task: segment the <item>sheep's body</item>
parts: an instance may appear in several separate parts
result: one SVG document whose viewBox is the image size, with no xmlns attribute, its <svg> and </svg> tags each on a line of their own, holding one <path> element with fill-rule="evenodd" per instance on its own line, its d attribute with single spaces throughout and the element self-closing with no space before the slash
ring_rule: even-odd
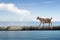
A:
<svg viewBox="0 0 60 40">
<path fill-rule="evenodd" d="M 40 23 L 39 27 L 40 26 L 42 22 L 44 27 L 44 23 L 49 23 L 49 25 L 50 27 L 50 23 L 52 27 L 52 22 L 51 22 L 52 18 L 53 17 L 49 18 L 41 18 L 37 17 L 38 20 L 39 18 Z"/>
<path fill-rule="evenodd" d="M 45 18 L 47 19 L 41 18 L 39 19 L 41 23 L 50 23 L 51 21 L 51 19 Z"/>
</svg>

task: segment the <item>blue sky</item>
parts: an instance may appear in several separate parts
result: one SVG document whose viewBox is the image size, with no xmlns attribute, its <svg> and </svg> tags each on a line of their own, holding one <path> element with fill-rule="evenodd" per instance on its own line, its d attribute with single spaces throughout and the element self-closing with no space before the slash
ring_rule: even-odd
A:
<svg viewBox="0 0 60 40">
<path fill-rule="evenodd" d="M 52 17 L 53 18 L 52 21 L 60 21 L 60 0 L 0 0 L 0 21 L 37 21 L 36 18 L 37 16 L 45 18 L 49 18 Z M 3 5 L 4 5 L 4 6 L 3 7 Z M 9 7 L 9 5 L 10 5 L 10 6 Z M 7 9 L 7 7 L 8 7 L 8 8 Z"/>
</svg>

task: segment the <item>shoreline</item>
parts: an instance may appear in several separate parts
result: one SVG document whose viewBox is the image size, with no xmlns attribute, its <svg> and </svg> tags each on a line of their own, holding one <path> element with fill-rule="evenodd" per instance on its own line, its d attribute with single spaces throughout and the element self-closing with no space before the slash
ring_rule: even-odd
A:
<svg viewBox="0 0 60 40">
<path fill-rule="evenodd" d="M 5 26 L 7 27 L 3 26 L 0 26 L 0 31 L 31 31 L 29 30 L 33 31 L 37 31 L 48 30 L 60 30 L 60 26 L 54 26 L 48 27 L 50 26 L 43 26 L 45 27 L 41 26 Z"/>
</svg>

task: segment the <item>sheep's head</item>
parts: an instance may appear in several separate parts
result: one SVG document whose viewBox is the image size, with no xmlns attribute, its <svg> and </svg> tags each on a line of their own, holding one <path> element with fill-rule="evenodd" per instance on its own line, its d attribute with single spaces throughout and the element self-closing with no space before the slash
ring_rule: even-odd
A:
<svg viewBox="0 0 60 40">
<path fill-rule="evenodd" d="M 39 17 L 36 18 L 39 19 Z"/>
</svg>

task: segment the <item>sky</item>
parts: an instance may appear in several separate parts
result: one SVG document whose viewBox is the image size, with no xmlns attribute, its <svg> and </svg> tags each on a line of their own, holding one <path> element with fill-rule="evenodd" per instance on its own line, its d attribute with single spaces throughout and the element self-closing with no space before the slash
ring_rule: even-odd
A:
<svg viewBox="0 0 60 40">
<path fill-rule="evenodd" d="M 38 16 L 44 18 L 51 18 L 52 17 L 53 18 L 52 21 L 60 21 L 60 0 L 0 0 L 0 21 L 4 22 L 5 21 L 37 21 L 36 18 Z"/>
</svg>

